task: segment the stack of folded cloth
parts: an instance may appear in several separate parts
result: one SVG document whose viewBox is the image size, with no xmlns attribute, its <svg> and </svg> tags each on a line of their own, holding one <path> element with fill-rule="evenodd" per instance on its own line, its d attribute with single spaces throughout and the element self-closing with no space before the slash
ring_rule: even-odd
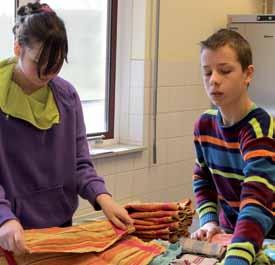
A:
<svg viewBox="0 0 275 265">
<path fill-rule="evenodd" d="M 192 224 L 192 220 L 194 213 L 194 211 L 191 206 L 191 200 L 187 199 L 181 202 L 160 203 L 139 203 L 129 204 L 125 206 L 126 209 L 131 217 L 134 221 L 134 224 L 136 231 L 133 233 L 140 238 L 146 241 L 154 239 L 158 239 L 168 240 L 173 243 L 177 241 L 181 236 L 189 236 L 188 227 Z"/>
</svg>

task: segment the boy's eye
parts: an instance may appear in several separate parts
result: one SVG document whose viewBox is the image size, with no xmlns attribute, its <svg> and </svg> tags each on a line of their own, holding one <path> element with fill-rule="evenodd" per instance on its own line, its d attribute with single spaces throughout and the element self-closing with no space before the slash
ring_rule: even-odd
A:
<svg viewBox="0 0 275 265">
<path fill-rule="evenodd" d="M 221 70 L 222 75 L 223 74 L 227 74 L 231 73 L 231 70 L 230 70 L 224 69 L 226 70 Z"/>
<path fill-rule="evenodd" d="M 211 76 L 212 72 L 208 71 L 203 73 L 205 74 L 203 75 L 207 76 Z"/>
</svg>

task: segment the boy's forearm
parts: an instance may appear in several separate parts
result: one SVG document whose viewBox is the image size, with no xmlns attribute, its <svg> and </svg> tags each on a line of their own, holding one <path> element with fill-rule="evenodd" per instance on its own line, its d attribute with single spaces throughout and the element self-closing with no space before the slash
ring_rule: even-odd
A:
<svg viewBox="0 0 275 265">
<path fill-rule="evenodd" d="M 243 242 L 241 243 L 233 243 L 228 246 L 228 248 L 224 261 L 224 265 L 250 265 L 254 262 L 255 258 L 255 251 L 254 247 L 251 243 L 247 242 Z"/>
</svg>

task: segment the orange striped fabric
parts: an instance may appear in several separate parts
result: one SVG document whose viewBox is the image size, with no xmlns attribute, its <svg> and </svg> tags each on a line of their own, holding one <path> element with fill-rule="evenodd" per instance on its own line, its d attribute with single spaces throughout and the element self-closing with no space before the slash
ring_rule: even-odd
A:
<svg viewBox="0 0 275 265">
<path fill-rule="evenodd" d="M 58 227 L 41 229 L 25 230 L 25 238 L 27 249 L 29 253 L 62 252 L 74 253 L 95 252 L 101 252 L 110 246 L 124 236 L 135 231 L 134 227 L 128 227 L 128 231 L 121 230 L 112 225 L 110 221 L 105 220 L 103 221 L 94 221 L 75 226 L 63 228 Z"/>
<path fill-rule="evenodd" d="M 149 264 L 152 259 L 165 251 L 165 248 L 158 243 L 153 241 L 146 243 L 139 239 L 133 236 L 128 236 L 127 238 L 123 239 L 116 243 L 111 247 L 104 251 L 100 253 L 85 253 L 81 254 L 71 253 L 45 253 L 27 254 L 23 256 L 16 257 L 17 265 L 94 265 L 92 264 L 101 265 L 114 265 L 118 264 L 123 265 L 142 265 Z"/>
<path fill-rule="evenodd" d="M 138 212 L 147 212 L 166 211 L 176 211 L 185 209 L 186 207 L 191 205 L 191 200 L 189 199 L 185 199 L 180 202 L 160 202 L 140 203 L 132 203 L 125 205 L 125 209 L 129 212 L 127 213 Z"/>
<path fill-rule="evenodd" d="M 174 231 L 180 229 L 181 227 L 181 223 L 178 221 L 174 222 L 161 224 L 149 225 L 141 225 L 135 224 L 135 227 L 136 231 L 142 230 L 152 230 L 168 228 L 170 231 Z"/>
<path fill-rule="evenodd" d="M 129 227 L 127 231 L 120 230 L 115 227 L 108 221 L 97 221 L 82 224 L 77 226 L 62 228 L 52 228 L 28 230 L 24 231 L 25 235 L 26 245 L 29 253 L 18 256 L 14 256 L 17 265 L 90 265 L 94 264 L 101 265 L 113 265 L 117 264 L 126 265 L 144 265 L 149 263 L 154 257 L 160 255 L 166 249 L 157 242 L 152 242 L 146 243 L 134 236 L 127 236 L 127 234 L 134 231 L 134 226 Z M 0 254 L 0 265 L 9 265 L 4 256 Z"/>
<path fill-rule="evenodd" d="M 127 234 L 131 233 L 136 229 L 132 226 L 125 231 L 117 228 L 109 221 L 105 220 L 104 221 L 100 221 L 85 223 L 80 225 L 63 228 L 58 227 L 39 229 L 25 230 L 24 233 L 27 250 L 30 253 L 57 253 L 61 252 L 66 253 L 75 253 L 98 252 L 103 251 Z M 5 259 L 5 254 L 0 252 L 0 265 L 5 264 L 2 260 L 7 260 L 7 265 L 12 265 L 14 264 L 7 255 Z"/>
<path fill-rule="evenodd" d="M 130 213 L 130 216 L 133 218 L 141 219 L 146 218 L 150 218 L 169 217 L 176 218 L 174 219 L 179 220 L 182 215 L 183 217 L 184 213 L 180 211 L 150 211 L 148 212 L 138 212 Z"/>
<path fill-rule="evenodd" d="M 134 211 L 148 212 L 155 211 L 173 211 L 180 210 L 180 204 L 178 203 L 169 202 L 167 203 L 159 203 L 156 202 L 152 203 L 135 203 L 126 205 L 125 207 L 129 213 L 133 212 Z"/>
<path fill-rule="evenodd" d="M 146 241 L 158 238 L 168 240 L 173 243 L 173 242 L 177 241 L 180 236 L 189 236 L 188 227 L 191 225 L 194 212 L 191 206 L 191 199 L 185 199 L 179 202 L 159 202 L 141 203 L 129 204 L 125 206 L 126 209 L 133 220 L 136 231 L 133 234 Z"/>
<path fill-rule="evenodd" d="M 156 224 L 152 221 L 149 221 L 140 219 L 133 219 L 134 224 L 135 226 L 138 225 L 153 225 Z"/>
<path fill-rule="evenodd" d="M 154 224 L 159 224 L 170 223 L 176 221 L 178 221 L 178 218 L 171 216 L 166 216 L 168 217 L 151 218 L 146 218 L 146 222 L 149 221 L 147 222 L 152 222 Z M 136 221 L 137 220 L 139 219 L 134 219 L 134 225 Z"/>
</svg>

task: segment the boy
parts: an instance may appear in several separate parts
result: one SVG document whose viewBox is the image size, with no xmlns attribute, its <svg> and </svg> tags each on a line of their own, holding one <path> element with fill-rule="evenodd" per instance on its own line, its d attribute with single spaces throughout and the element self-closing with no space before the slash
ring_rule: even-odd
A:
<svg viewBox="0 0 275 265">
<path fill-rule="evenodd" d="M 248 87 L 254 72 L 251 49 L 248 43 L 241 35 L 236 32 L 225 29 L 221 29 L 201 43 L 201 65 L 204 85 L 208 96 L 217 109 L 206 111 L 195 124 L 194 133 L 194 141 L 197 157 L 194 172 L 193 185 L 200 222 L 200 227 L 191 237 L 201 240 L 209 240 L 214 234 L 225 231 L 233 234 L 232 242 L 228 247 L 227 253 L 224 261 L 226 265 L 243 265 L 252 264 L 265 236 L 272 236 L 274 191 L 275 173 L 275 142 L 273 138 L 273 118 L 265 111 L 254 104 L 248 96 Z"/>
</svg>

